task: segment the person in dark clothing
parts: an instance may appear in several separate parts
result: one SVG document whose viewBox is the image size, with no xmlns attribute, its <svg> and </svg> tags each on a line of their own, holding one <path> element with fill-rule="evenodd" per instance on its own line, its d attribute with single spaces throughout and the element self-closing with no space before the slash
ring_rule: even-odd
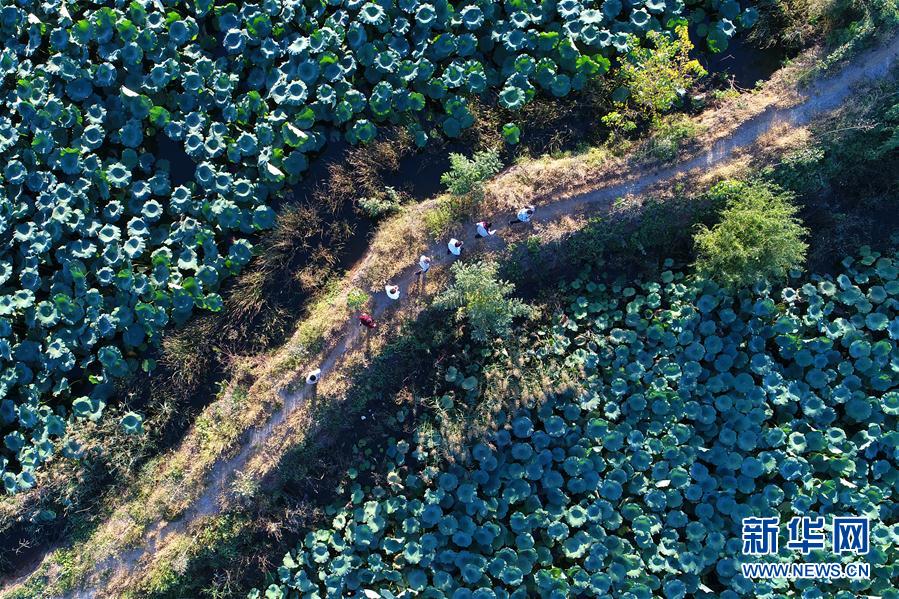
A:
<svg viewBox="0 0 899 599">
<path fill-rule="evenodd" d="M 377 328 L 377 323 L 369 313 L 362 313 L 358 319 L 361 326 L 365 328 L 365 342 L 364 355 L 366 360 L 370 354 L 371 348 L 371 338 L 372 332 Z"/>
</svg>

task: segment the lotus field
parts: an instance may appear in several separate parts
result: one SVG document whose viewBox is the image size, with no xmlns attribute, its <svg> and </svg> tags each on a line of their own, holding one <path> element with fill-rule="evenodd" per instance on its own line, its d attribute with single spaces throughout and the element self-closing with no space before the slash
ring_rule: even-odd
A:
<svg viewBox="0 0 899 599">
<path fill-rule="evenodd" d="M 367 589 L 386 597 L 408 592 L 428 598 L 648 597 L 781 597 L 781 589 L 768 583 L 751 582 L 738 573 L 736 561 L 741 551 L 741 519 L 750 516 L 867 516 L 871 518 L 870 580 L 816 581 L 803 596 L 848 599 L 862 594 L 896 599 L 899 477 L 899 316 L 899 256 L 882 256 L 864 249 L 857 260 L 844 260 L 844 272 L 835 278 L 817 276 L 776 291 L 764 286 L 736 294 L 667 270 L 658 281 L 634 286 L 596 284 L 583 278 L 569 285 L 570 306 L 542 335 L 546 342 L 529 352 L 531 360 L 576 377 L 578 384 L 535 405 L 498 415 L 499 429 L 467 449 L 460 461 L 450 464 L 438 458 L 434 433 L 419 433 L 410 441 L 391 441 L 383 465 L 371 458 L 371 448 L 359 448 L 357 480 L 330 510 L 330 525 L 310 531 L 271 576 L 271 585 L 251 593 L 250 598 L 352 596 Z M 782 561 L 835 559 L 822 550 L 807 557 L 782 547 L 775 559 Z"/>
<path fill-rule="evenodd" d="M 644 34 L 691 22 L 713 49 L 722 49 L 737 28 L 753 24 L 756 11 L 733 0 L 654 0 L 462 2 L 363 1 L 229 3 L 138 0 L 115 3 L 0 0 L 0 96 L 5 109 L 0 114 L 0 233 L 4 242 L 0 262 L 0 475 L 8 493 L 33 486 L 35 470 L 58 450 L 77 456 L 79 446 L 65 434 L 71 420 L 99 418 L 114 393 L 114 380 L 154 365 L 149 353 L 167 324 L 185 322 L 195 310 L 219 311 L 224 303 L 217 289 L 252 259 L 252 238 L 273 225 L 276 214 L 266 203 L 285 186 L 296 182 L 330 135 L 340 132 L 352 143 L 371 141 L 383 124 L 406 126 L 420 146 L 432 135 L 456 136 L 473 122 L 468 102 L 477 95 L 514 112 L 541 92 L 561 98 L 607 72 L 615 55 L 628 51 Z M 170 160 L 196 163 L 192 177 L 176 178 Z M 501 131 L 509 142 L 517 142 L 521 128 L 510 122 Z M 187 154 L 162 154 L 162 135 Z M 140 430 L 141 417 L 131 412 L 122 423 L 129 430 Z"/>
</svg>

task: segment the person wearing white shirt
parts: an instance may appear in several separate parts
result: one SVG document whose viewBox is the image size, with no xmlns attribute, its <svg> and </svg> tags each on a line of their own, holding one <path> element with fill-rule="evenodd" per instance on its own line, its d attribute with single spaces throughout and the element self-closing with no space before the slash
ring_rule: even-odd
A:
<svg viewBox="0 0 899 599">
<path fill-rule="evenodd" d="M 431 260 L 429 256 L 422 255 L 419 260 L 419 265 L 420 269 L 415 273 L 415 276 L 421 276 L 429 270 L 431 266 Z"/>
<path fill-rule="evenodd" d="M 448 249 L 447 253 L 456 256 L 460 256 L 462 250 L 463 242 L 454 238 L 452 238 L 447 245 Z"/>
<path fill-rule="evenodd" d="M 387 296 L 392 300 L 398 300 L 400 296 L 400 291 L 399 286 L 388 283 L 385 286 L 385 291 Z"/>
<path fill-rule="evenodd" d="M 321 374 L 321 368 L 316 368 L 308 373 L 305 380 L 307 385 L 316 385 L 319 381 Z"/>
<path fill-rule="evenodd" d="M 509 225 L 512 226 L 522 223 L 526 224 L 530 222 L 535 210 L 534 206 L 529 205 L 520 209 L 517 214 L 517 218 L 509 222 Z"/>
<path fill-rule="evenodd" d="M 492 223 L 489 221 L 479 221 L 476 225 L 476 236 L 479 238 L 486 238 L 495 234 L 497 232 L 492 229 Z"/>
</svg>

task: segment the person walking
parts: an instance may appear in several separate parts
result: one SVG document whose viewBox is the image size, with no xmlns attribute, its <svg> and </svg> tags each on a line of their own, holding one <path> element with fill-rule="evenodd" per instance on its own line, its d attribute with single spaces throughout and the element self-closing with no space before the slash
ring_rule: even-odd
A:
<svg viewBox="0 0 899 599">
<path fill-rule="evenodd" d="M 480 221 L 476 223 L 476 238 L 487 238 L 491 236 L 495 235 L 496 231 L 492 227 L 492 223 L 489 221 Z"/>
<path fill-rule="evenodd" d="M 321 375 L 321 368 L 317 368 L 307 373 L 305 380 L 306 386 L 310 393 L 312 401 L 315 401 L 317 397 L 317 385 L 320 379 Z"/>
<path fill-rule="evenodd" d="M 431 265 L 431 258 L 425 255 L 421 255 L 419 261 L 419 270 L 415 274 L 416 278 L 423 275 L 430 269 Z"/>
<path fill-rule="evenodd" d="M 415 274 L 415 275 L 419 283 L 419 291 L 420 293 L 424 291 L 426 283 L 426 274 L 429 270 L 431 266 L 431 258 L 425 255 L 421 255 L 418 264 L 420 269 Z"/>
<path fill-rule="evenodd" d="M 387 297 L 394 301 L 399 299 L 400 295 L 400 290 L 398 286 L 390 283 L 386 283 L 385 286 L 385 290 Z"/>
<path fill-rule="evenodd" d="M 359 324 L 369 330 L 373 330 L 377 328 L 377 324 L 371 315 L 367 313 L 362 313 L 359 317 Z"/>
<path fill-rule="evenodd" d="M 460 256 L 462 251 L 463 242 L 455 238 L 452 238 L 447 245 L 448 248 L 447 253 L 456 256 Z"/>
<path fill-rule="evenodd" d="M 365 357 L 367 358 L 370 353 L 370 340 L 372 331 L 376 329 L 377 324 L 371 315 L 367 313 L 362 313 L 358 319 L 361 326 L 365 328 Z"/>
<path fill-rule="evenodd" d="M 508 226 L 512 226 L 523 223 L 525 224 L 530 223 L 532 217 L 534 213 L 535 209 L 533 205 L 527 205 L 518 211 L 516 219 L 510 221 Z"/>
</svg>

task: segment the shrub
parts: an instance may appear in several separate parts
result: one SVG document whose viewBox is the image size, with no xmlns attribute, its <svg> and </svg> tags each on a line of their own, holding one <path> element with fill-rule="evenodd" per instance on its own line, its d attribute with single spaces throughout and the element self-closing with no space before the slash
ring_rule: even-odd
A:
<svg viewBox="0 0 899 599">
<path fill-rule="evenodd" d="M 377 219 L 397 212 L 401 209 L 402 199 L 400 193 L 392 187 L 387 186 L 381 194 L 360 199 L 358 202 L 359 207 L 364 214 L 370 218 Z"/>
<path fill-rule="evenodd" d="M 434 207 L 424 212 L 423 219 L 425 228 L 432 237 L 439 237 L 448 232 L 455 220 L 452 200 L 447 198 L 437 202 Z"/>
<path fill-rule="evenodd" d="M 654 119 L 673 108 L 679 101 L 685 90 L 690 88 L 695 80 L 707 74 L 698 61 L 690 57 L 693 46 L 685 26 L 677 27 L 673 35 L 649 31 L 647 37 L 649 45 L 636 47 L 627 54 L 620 68 L 619 77 L 623 86 L 613 96 L 617 109 L 602 119 L 605 125 L 626 130 L 632 128 L 633 121 L 642 116 Z"/>
<path fill-rule="evenodd" d="M 480 197 L 483 193 L 483 183 L 502 169 L 502 163 L 497 152 L 493 150 L 487 150 L 473 154 L 471 159 L 456 153 L 450 155 L 451 169 L 441 176 L 441 181 L 452 195 L 457 196 L 474 195 Z"/>
<path fill-rule="evenodd" d="M 530 313 L 530 307 L 518 299 L 509 297 L 514 291 L 514 284 L 497 279 L 498 264 L 480 261 L 472 263 L 456 262 L 451 269 L 455 279 L 454 283 L 434 301 L 438 307 L 456 309 L 456 320 L 467 322 L 472 339 L 479 342 L 485 342 L 492 338 L 504 335 L 509 332 L 513 319 Z"/>
<path fill-rule="evenodd" d="M 369 295 L 360 289 L 352 289 L 347 295 L 346 303 L 349 310 L 361 310 L 369 301 Z"/>
<path fill-rule="evenodd" d="M 648 144 L 648 153 L 661 161 L 670 161 L 677 157 L 678 153 L 686 141 L 695 138 L 699 130 L 698 125 L 688 116 L 681 114 L 674 114 L 657 120 L 653 126 L 653 135 Z"/>
<path fill-rule="evenodd" d="M 800 266 L 804 261 L 808 245 L 802 240 L 808 231 L 796 216 L 797 208 L 791 203 L 792 195 L 773 185 L 759 182 L 725 181 L 715 186 L 710 193 L 714 199 L 725 203 L 720 222 L 711 228 L 700 225 L 694 238 L 697 254 L 696 269 L 698 274 L 708 277 L 728 286 L 745 287 L 764 279 L 775 281 L 783 279 L 791 268 Z"/>
</svg>

